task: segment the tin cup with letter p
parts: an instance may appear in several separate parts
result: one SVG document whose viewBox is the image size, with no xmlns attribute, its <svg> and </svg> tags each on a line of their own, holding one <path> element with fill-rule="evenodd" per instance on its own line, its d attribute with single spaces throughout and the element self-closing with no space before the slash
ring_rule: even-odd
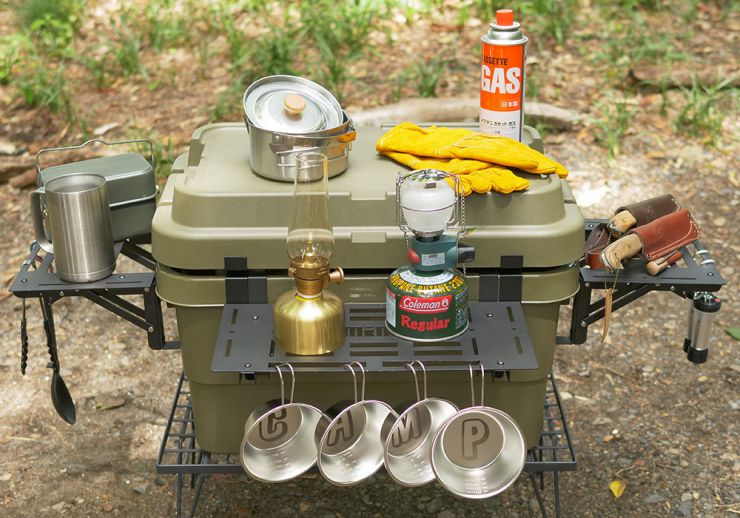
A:
<svg viewBox="0 0 740 518">
<path fill-rule="evenodd" d="M 353 362 L 343 366 L 351 372 L 354 383 L 354 402 L 341 402 L 331 407 L 327 413 L 332 422 L 320 422 L 316 429 L 316 440 L 319 450 L 317 463 L 319 470 L 324 478 L 335 485 L 344 486 L 354 485 L 370 477 L 383 465 L 384 441 L 383 431 L 390 428 L 390 424 L 398 418 L 398 414 L 385 402 L 365 399 L 365 370 L 360 362 Z M 362 374 L 360 398 L 358 400 L 357 381 L 355 364 Z"/>
<path fill-rule="evenodd" d="M 319 409 L 307 404 L 294 402 L 295 376 L 293 368 L 290 364 L 280 364 L 275 366 L 281 385 L 281 399 L 270 401 L 252 412 L 245 423 L 245 432 L 240 451 L 241 463 L 247 473 L 258 480 L 265 482 L 282 482 L 298 477 L 315 465 L 317 457 L 317 450 L 314 435 L 317 424 L 328 419 Z M 284 382 L 282 370 L 286 366 L 291 372 L 291 386 L 289 399 L 286 403 Z"/>
<path fill-rule="evenodd" d="M 434 480 L 435 476 L 430 460 L 430 453 L 435 432 L 443 422 L 459 410 L 454 404 L 444 399 L 427 397 L 427 372 L 422 362 L 416 360 L 406 365 L 414 376 L 417 397 L 417 401 L 408 407 L 392 425 L 385 441 L 384 463 L 389 476 L 399 484 L 409 487 L 421 486 Z M 415 364 L 421 368 L 423 375 L 423 400 L 421 397 Z"/>
<path fill-rule="evenodd" d="M 469 365 L 470 374 L 472 406 L 456 413 L 447 419 L 436 432 L 432 447 L 431 460 L 434 473 L 441 484 L 449 491 L 458 496 L 474 499 L 483 499 L 499 494 L 513 484 L 523 470 L 526 458 L 526 445 L 523 434 L 513 419 L 507 414 L 497 409 L 484 406 L 485 369 L 481 364 L 481 389 L 480 406 L 475 406 L 473 366 Z"/>
</svg>

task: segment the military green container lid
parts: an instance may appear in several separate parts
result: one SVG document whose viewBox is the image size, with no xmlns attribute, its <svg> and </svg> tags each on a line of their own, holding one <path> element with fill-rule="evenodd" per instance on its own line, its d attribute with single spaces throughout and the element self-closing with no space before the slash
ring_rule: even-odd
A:
<svg viewBox="0 0 740 518">
<path fill-rule="evenodd" d="M 245 125 L 238 123 L 218 123 L 199 128 L 193 134 L 188 154 L 176 161 L 157 208 L 152 225 L 152 251 L 158 262 L 169 267 L 190 270 L 220 270 L 225 256 L 248 256 L 249 268 L 260 269 L 287 268 L 288 259 L 285 242 L 292 212 L 293 184 L 265 179 L 252 172 L 249 165 L 249 138 Z M 475 267 L 501 267 L 501 256 L 521 256 L 524 268 L 550 268 L 572 263 L 582 257 L 584 246 L 584 219 L 566 182 L 555 175 L 541 176 L 518 172 L 532 183 L 527 191 L 505 195 L 494 193 L 469 195 L 465 201 L 467 226 L 476 230 L 465 240 L 476 247 Z M 332 264 L 349 269 L 393 269 L 407 262 L 405 241 L 396 219 L 395 184 L 397 173 L 407 168 L 375 152 L 375 143 L 387 128 L 359 128 L 350 154 L 348 171 L 329 180 L 330 208 L 336 243 Z"/>
</svg>

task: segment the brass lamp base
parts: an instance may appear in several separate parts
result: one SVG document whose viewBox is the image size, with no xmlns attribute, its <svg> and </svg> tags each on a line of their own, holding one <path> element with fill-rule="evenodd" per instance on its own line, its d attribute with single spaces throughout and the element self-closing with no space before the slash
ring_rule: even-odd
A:
<svg viewBox="0 0 740 518">
<path fill-rule="evenodd" d="M 277 345 L 285 352 L 298 355 L 319 355 L 335 351 L 343 345 L 345 337 L 344 314 L 344 306 L 342 300 L 332 292 L 324 290 L 314 297 L 303 297 L 296 291 L 292 290 L 281 295 L 274 304 L 274 332 Z"/>
</svg>

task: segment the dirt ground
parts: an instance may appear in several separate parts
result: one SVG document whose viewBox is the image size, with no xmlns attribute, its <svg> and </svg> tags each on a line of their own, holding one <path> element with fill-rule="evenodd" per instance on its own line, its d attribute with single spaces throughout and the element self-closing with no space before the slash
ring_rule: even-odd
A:
<svg viewBox="0 0 740 518">
<path fill-rule="evenodd" d="M 573 42 L 565 46 L 530 43 L 527 74 L 540 88 L 536 99 L 577 110 L 593 121 L 571 132 L 547 133 L 546 150 L 570 169 L 568 180 L 586 217 L 607 217 L 618 205 L 671 191 L 693 214 L 728 286 L 720 291 L 724 306 L 716 318 L 709 362 L 698 366 L 687 362 L 681 349 L 687 318 L 687 302 L 670 293 L 653 293 L 615 314 L 606 347 L 600 347 L 597 324 L 585 346 L 559 346 L 554 364 L 579 462 L 577 471 L 563 474 L 560 481 L 563 516 L 606 518 L 668 516 L 717 518 L 740 515 L 740 353 L 724 328 L 740 326 L 737 280 L 740 269 L 738 235 L 740 200 L 737 152 L 738 112 L 729 110 L 722 126 L 723 140 L 718 146 L 675 134 L 670 121 L 677 115 L 682 93 L 620 88 L 626 69 L 621 61 L 615 75 L 590 59 L 599 52 L 595 35 L 606 21 L 584 6 Z M 21 302 L 6 291 L 26 253 L 32 234 L 28 203 L 29 189 L 18 189 L 0 183 L 0 274 L 0 515 L 5 516 L 173 516 L 175 509 L 175 478 L 155 473 L 155 460 L 181 366 L 179 352 L 149 351 L 143 331 L 84 300 L 65 298 L 54 304 L 62 373 L 77 404 L 77 422 L 72 428 L 58 417 L 51 406 L 45 342 L 38 304 L 29 304 L 30 359 L 26 377 L 19 372 Z M 500 496 L 482 503 L 456 499 L 436 484 L 420 489 L 403 489 L 382 476 L 350 489 L 335 488 L 314 475 L 280 485 L 265 485 L 241 476 L 210 476 L 206 482 L 197 516 L 264 517 L 282 516 L 353 517 L 429 516 L 438 518 L 539 516 L 531 485 L 525 477 Z M 145 48 L 141 57 L 151 76 L 115 80 L 106 88 L 96 89 L 77 65 L 70 65 L 74 94 L 88 129 L 117 123 L 105 137 L 112 139 L 149 134 L 160 141 L 172 140 L 175 153 L 184 152 L 192 129 L 209 121 L 213 104 L 232 79 L 224 56 L 215 54 L 204 73 L 198 72 L 192 49 L 178 49 L 157 55 Z M 393 47 L 356 66 L 357 81 L 348 83 L 344 102 L 350 113 L 393 101 L 390 77 L 420 56 L 449 51 L 459 63 L 436 87 L 439 97 L 469 96 L 477 93 L 477 53 L 470 51 L 483 30 L 482 20 L 470 19 L 463 28 L 440 16 L 399 27 Z M 25 108 L 12 92 L 12 84 L 0 87 L 0 138 L 26 148 L 31 155 L 41 147 L 81 141 L 83 134 L 45 111 Z M 691 40 L 679 43 L 707 62 L 733 63 L 739 15 L 710 2 L 701 4 Z M 608 89 L 631 114 L 618 154 L 612 161 L 596 137 L 605 114 L 598 107 Z M 115 2 L 101 2 L 98 20 L 85 21 L 87 44 L 106 31 L 105 20 Z M 650 15 L 653 27 L 675 27 L 675 14 L 668 9 Z M 0 30 L 10 29 L 14 21 L 9 11 L 0 9 Z M 617 479 L 627 484 L 621 498 L 614 497 L 608 486 Z M 169 338 L 177 336 L 173 313 L 166 313 Z M 241 120 L 238 102 L 225 118 Z M 413 88 L 403 87 L 401 98 L 417 95 Z M 566 333 L 567 314 L 564 310 L 560 334 Z M 551 480 L 545 490 L 552 510 Z M 419 38 L 419 34 L 438 34 L 438 38 Z M 121 260 L 119 270 L 132 266 Z"/>
</svg>

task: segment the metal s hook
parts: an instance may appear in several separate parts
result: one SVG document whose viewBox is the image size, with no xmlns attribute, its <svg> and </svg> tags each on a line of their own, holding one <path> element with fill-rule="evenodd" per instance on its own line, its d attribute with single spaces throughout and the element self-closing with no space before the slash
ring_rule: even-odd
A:
<svg viewBox="0 0 740 518">
<path fill-rule="evenodd" d="M 480 405 L 478 406 L 483 406 L 484 402 L 485 375 L 485 370 L 483 365 L 479 364 L 480 369 L 481 373 L 481 382 Z M 474 387 L 474 383 L 473 364 L 469 364 L 470 383 L 471 393 L 471 398 L 472 406 L 475 407 Z"/>
<path fill-rule="evenodd" d="M 354 397 L 354 402 L 356 403 L 358 402 L 357 381 L 356 374 L 354 368 L 351 364 L 345 364 L 344 363 L 343 368 L 349 370 L 352 375 L 353 379 Z"/>
</svg>

